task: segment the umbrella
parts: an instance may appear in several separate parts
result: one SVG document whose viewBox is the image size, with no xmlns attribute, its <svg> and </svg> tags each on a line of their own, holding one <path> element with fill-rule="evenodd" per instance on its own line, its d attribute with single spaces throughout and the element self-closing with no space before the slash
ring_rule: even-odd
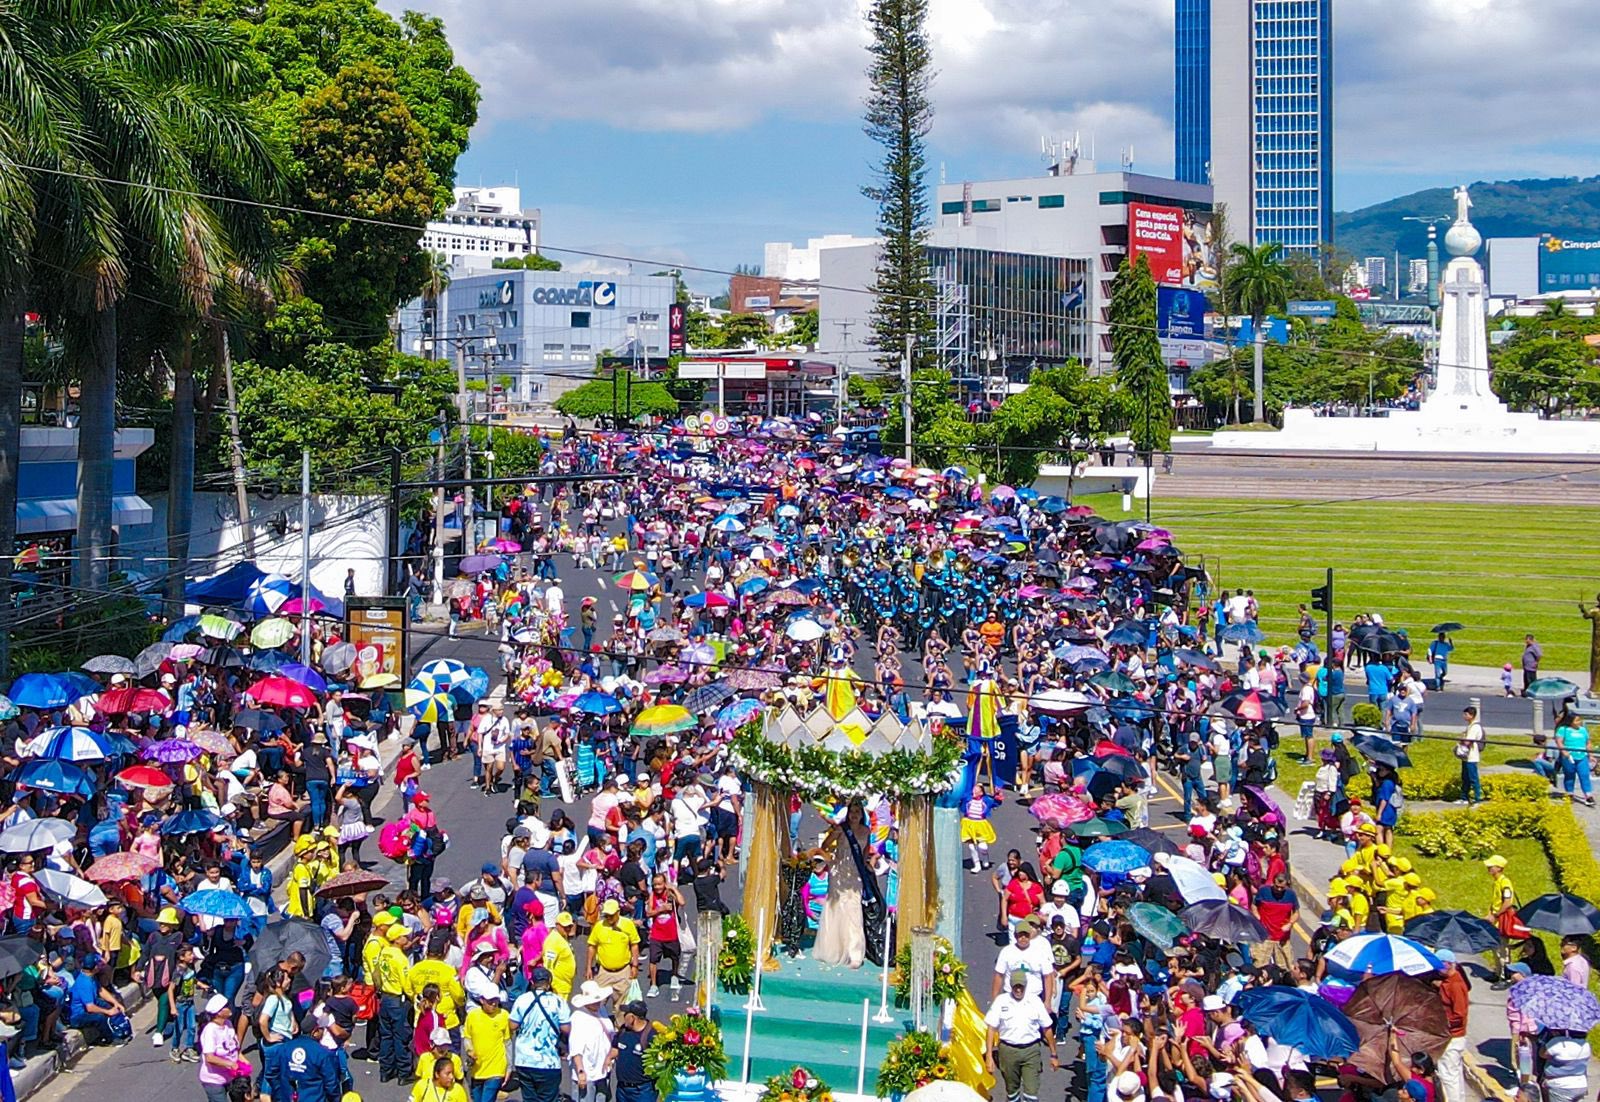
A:
<svg viewBox="0 0 1600 1102">
<path fill-rule="evenodd" d="M 1352 977 L 1359 977 L 1367 974 L 1378 975 L 1400 972 L 1413 976 L 1429 974 L 1442 968 L 1439 959 L 1421 944 L 1408 938 L 1387 934 L 1369 933 L 1355 935 L 1337 944 L 1326 954 L 1325 959 L 1330 966 Z"/>
<path fill-rule="evenodd" d="M 160 861 L 143 854 L 123 851 L 100 857 L 85 872 L 86 878 L 96 883 L 103 884 L 139 879 L 161 867 Z"/>
<path fill-rule="evenodd" d="M 1542 700 L 1559 700 L 1576 695 L 1579 691 L 1578 685 L 1564 678 L 1555 677 L 1553 678 L 1541 678 L 1534 681 L 1524 690 L 1524 696 Z"/>
<path fill-rule="evenodd" d="M 163 764 L 181 764 L 189 762 L 201 756 L 204 752 L 200 746 L 186 739 L 169 738 L 146 746 L 140 751 L 140 756 L 143 760 L 159 762 Z"/>
<path fill-rule="evenodd" d="M 214 812 L 203 808 L 180 812 L 168 818 L 160 827 L 160 833 L 169 836 L 180 836 L 207 832 L 221 826 L 226 826 L 226 821 Z"/>
<path fill-rule="evenodd" d="M 1355 1026 L 1336 1006 L 1313 993 L 1283 984 L 1245 989 L 1234 999 L 1234 1006 L 1242 1018 L 1281 1044 L 1292 1047 L 1309 1060 L 1324 1061 L 1347 1058 L 1360 1047 L 1361 1039 Z"/>
<path fill-rule="evenodd" d="M 1048 714 L 1063 714 L 1088 708 L 1091 704 L 1090 699 L 1081 691 L 1058 688 L 1047 690 L 1031 697 L 1029 702 L 1031 709 Z"/>
<path fill-rule="evenodd" d="M 39 963 L 45 953 L 40 942 L 25 936 L 14 936 L 0 939 L 0 978 L 7 978 L 20 974 L 30 967 Z"/>
<path fill-rule="evenodd" d="M 709 643 L 697 643 L 683 648 L 679 655 L 680 661 L 691 665 L 712 665 L 717 661 L 716 651 Z"/>
<path fill-rule="evenodd" d="M 290 659 L 284 652 L 277 650 L 260 650 L 251 655 L 247 663 L 250 668 L 262 673 L 276 673 L 285 665 L 289 663 Z"/>
<path fill-rule="evenodd" d="M 304 975 L 312 977 L 321 977 L 331 959 L 327 937 L 320 926 L 306 919 L 286 918 L 268 923 L 256 934 L 249 959 L 254 974 L 260 975 L 297 951 L 303 954 L 306 960 Z"/>
<path fill-rule="evenodd" d="M 1069 827 L 1070 832 L 1079 838 L 1108 837 L 1125 832 L 1127 828 L 1120 823 L 1105 820 L 1098 817 L 1094 817 L 1084 821 L 1073 824 Z"/>
<path fill-rule="evenodd" d="M 1435 624 L 1430 630 L 1433 634 L 1458 632 L 1466 629 L 1466 625 L 1457 621 L 1450 620 Z"/>
<path fill-rule="evenodd" d="M 617 587 L 636 592 L 641 592 L 649 589 L 654 583 L 653 576 L 639 570 L 633 570 L 617 575 L 614 582 Z"/>
<path fill-rule="evenodd" d="M 1221 707 L 1241 721 L 1253 723 L 1266 721 L 1282 715 L 1284 710 L 1272 698 L 1263 698 L 1257 690 L 1233 693 L 1222 701 Z"/>
<path fill-rule="evenodd" d="M 285 602 L 298 591 L 298 587 L 291 578 L 279 573 L 270 573 L 258 579 L 249 586 L 244 604 L 245 609 L 256 616 L 271 616 L 277 613 Z"/>
<path fill-rule="evenodd" d="M 109 901 L 101 888 L 95 884 L 76 876 L 46 867 L 32 874 L 44 893 L 66 905 L 85 909 L 104 905 Z"/>
<path fill-rule="evenodd" d="M 238 636 L 243 629 L 241 624 L 225 616 L 213 613 L 201 616 L 197 626 L 203 635 L 226 642 L 231 641 Z"/>
<path fill-rule="evenodd" d="M 1083 855 L 1082 862 L 1085 867 L 1100 873 L 1108 872 L 1126 874 L 1141 868 L 1149 868 L 1151 861 L 1150 853 L 1140 846 L 1118 839 L 1092 845 Z"/>
<path fill-rule="evenodd" d="M 761 714 L 765 707 L 759 699 L 745 698 L 730 703 L 717 714 L 715 724 L 719 732 L 725 733 L 736 730 Z"/>
<path fill-rule="evenodd" d="M 1182 853 L 1182 848 L 1167 835 L 1150 828 L 1135 828 L 1120 836 L 1118 841 L 1134 844 L 1148 851 L 1152 857 L 1158 853 L 1177 855 Z"/>
<path fill-rule="evenodd" d="M 682 603 L 685 607 L 696 608 L 722 608 L 731 607 L 732 603 L 728 597 L 719 591 L 712 590 L 692 594 L 684 598 Z"/>
<path fill-rule="evenodd" d="M 1094 674 L 1089 679 L 1090 683 L 1113 693 L 1127 693 L 1134 692 L 1138 687 L 1137 683 L 1123 673 L 1112 670 L 1107 670 Z"/>
<path fill-rule="evenodd" d="M 129 686 L 107 691 L 100 696 L 95 705 L 96 712 L 102 715 L 124 715 L 132 713 L 163 713 L 172 707 L 172 702 L 164 692 L 139 686 Z"/>
<path fill-rule="evenodd" d="M 13 718 L 20 714 L 20 710 L 16 704 L 7 696 L 0 694 L 0 720 L 5 720 Z"/>
<path fill-rule="evenodd" d="M 234 713 L 232 720 L 233 726 L 269 734 L 283 729 L 285 725 L 282 719 L 272 713 L 257 709 L 243 709 Z"/>
<path fill-rule="evenodd" d="M 1269 932 L 1263 923 L 1248 911 L 1225 899 L 1221 900 L 1206 900 L 1188 905 L 1179 914 L 1180 919 L 1193 931 L 1225 942 L 1258 944 L 1268 940 Z"/>
<path fill-rule="evenodd" d="M 404 695 L 405 708 L 420 722 L 436 723 L 442 720 L 454 719 L 455 701 L 448 692 L 435 693 L 422 689 L 407 688 Z"/>
<path fill-rule="evenodd" d="M 259 704 L 282 707 L 305 708 L 315 707 L 316 701 L 315 696 L 309 688 L 297 682 L 281 676 L 269 676 L 251 686 L 247 691 L 248 695 Z"/>
<path fill-rule="evenodd" d="M 112 752 L 105 740 L 95 732 L 83 727 L 56 727 L 43 730 L 28 743 L 25 749 L 30 757 L 71 761 L 98 761 L 111 756 Z"/>
<path fill-rule="evenodd" d="M 27 673 L 17 678 L 13 683 L 8 694 L 13 703 L 19 707 L 43 710 L 65 707 L 77 697 L 68 684 L 55 675 L 43 673 Z"/>
<path fill-rule="evenodd" d="M 174 783 L 171 777 L 163 771 L 150 766 L 136 765 L 123 770 L 116 775 L 116 779 L 124 786 L 150 788 L 171 787 Z"/>
<path fill-rule="evenodd" d="M 1047 822 L 1063 828 L 1095 818 L 1095 807 L 1088 802 L 1063 793 L 1048 793 L 1032 801 L 1028 811 L 1041 822 Z"/>
<path fill-rule="evenodd" d="M 1450 1041 L 1449 1023 L 1444 1007 L 1433 985 L 1410 976 L 1397 973 L 1371 977 L 1362 981 L 1343 1008 L 1344 1015 L 1354 1024 L 1361 1039 L 1361 1046 L 1349 1061 L 1358 1069 L 1386 1083 L 1392 1078 L 1389 1063 L 1390 1045 L 1399 1044 L 1405 1054 L 1421 1051 L 1437 1058 Z"/>
<path fill-rule="evenodd" d="M 388 879 L 383 875 L 359 869 L 355 869 L 339 874 L 331 878 L 317 890 L 316 896 L 333 899 L 359 895 L 382 889 L 388 886 Z"/>
<path fill-rule="evenodd" d="M 1600 1002 L 1592 992 L 1560 977 L 1536 975 L 1525 978 L 1512 985 L 1507 995 L 1508 1004 L 1531 1018 L 1544 1028 L 1585 1032 L 1600 1024 Z"/>
<path fill-rule="evenodd" d="M 683 633 L 676 628 L 669 626 L 660 626 L 647 633 L 646 640 L 652 643 L 673 643 L 683 640 Z"/>
<path fill-rule="evenodd" d="M 1264 641 L 1266 637 L 1264 632 L 1253 622 L 1248 621 L 1240 624 L 1230 624 L 1223 629 L 1221 636 L 1223 640 L 1253 645 Z"/>
<path fill-rule="evenodd" d="M 1365 734 L 1356 736 L 1351 743 L 1357 751 L 1376 763 L 1398 768 L 1411 766 L 1411 761 L 1406 750 L 1381 735 Z"/>
<path fill-rule="evenodd" d="M 1247 785 L 1240 789 L 1246 804 L 1261 818 L 1270 820 L 1275 816 L 1279 824 L 1286 824 L 1288 820 L 1282 809 L 1264 788 L 1253 785 Z"/>
<path fill-rule="evenodd" d="M 314 596 L 309 599 L 309 610 L 305 598 L 297 595 L 284 602 L 280 607 L 279 611 L 286 615 L 315 614 L 327 611 L 329 607 L 319 598 Z"/>
<path fill-rule="evenodd" d="M 685 708 L 696 714 L 708 714 L 727 701 L 733 698 L 735 694 L 725 681 L 720 680 L 696 688 L 690 691 L 682 702 Z"/>
<path fill-rule="evenodd" d="M 1497 949 L 1501 943 L 1501 935 L 1494 924 L 1467 911 L 1445 910 L 1417 916 L 1405 924 L 1405 936 L 1435 949 L 1448 949 L 1457 953 L 1475 954 Z"/>
<path fill-rule="evenodd" d="M 1124 781 L 1133 781 L 1142 780 L 1145 776 L 1143 768 L 1132 758 L 1119 753 L 1101 755 L 1095 758 L 1094 763 L 1098 770 Z"/>
<path fill-rule="evenodd" d="M 0 832 L 0 852 L 20 854 L 43 851 L 51 848 L 60 842 L 71 840 L 76 832 L 73 824 L 65 820 L 51 818 L 27 820 L 13 825 Z"/>
<path fill-rule="evenodd" d="M 1519 909 L 1518 916 L 1526 926 L 1566 936 L 1600 933 L 1600 910 L 1586 900 L 1569 893 L 1547 893 L 1532 900 Z"/>
<path fill-rule="evenodd" d="M 743 531 L 746 526 L 738 517 L 728 514 L 724 514 L 717 517 L 712 521 L 711 526 L 714 530 L 722 532 L 734 532 Z"/>
<path fill-rule="evenodd" d="M 1173 652 L 1173 656 L 1187 665 L 1212 672 L 1221 672 L 1222 667 L 1216 659 L 1197 650 L 1189 649 L 1178 649 Z"/>
<path fill-rule="evenodd" d="M 160 640 L 165 642 L 174 643 L 183 641 L 187 636 L 198 629 L 200 618 L 197 614 L 183 617 L 175 621 L 164 630 Z"/>
<path fill-rule="evenodd" d="M 1105 637 L 1105 642 L 1110 645 L 1131 646 L 1143 646 L 1149 638 L 1148 628 L 1142 623 L 1130 621 L 1123 621 L 1115 626 Z"/>
<path fill-rule="evenodd" d="M 82 664 L 81 669 L 91 673 L 110 675 L 122 674 L 131 675 L 135 673 L 135 668 L 132 660 L 119 655 L 103 654 L 91 658 Z"/>
<path fill-rule="evenodd" d="M 399 684 L 401 679 L 395 674 L 388 672 L 381 672 L 364 677 L 358 686 L 363 690 L 382 689 L 389 688 Z"/>
<path fill-rule="evenodd" d="M 465 684 L 473 678 L 469 669 L 464 663 L 451 659 L 436 659 L 425 664 L 417 670 L 412 682 L 413 687 L 430 687 L 438 691 L 446 691 L 453 686 Z"/>
<path fill-rule="evenodd" d="M 785 630 L 785 634 L 791 639 L 802 642 L 810 642 L 823 638 L 827 633 L 827 629 L 817 621 L 807 618 L 799 618 L 790 622 Z"/>
<path fill-rule="evenodd" d="M 1188 905 L 1206 901 L 1225 901 L 1227 897 L 1210 872 L 1192 859 L 1182 856 L 1170 856 L 1165 861 L 1166 872 L 1170 876 L 1179 895 Z"/>
<path fill-rule="evenodd" d="M 250 639 L 253 646 L 263 650 L 271 650 L 280 647 L 298 635 L 298 628 L 290 621 L 279 618 L 271 618 L 260 622 L 251 630 Z"/>
<path fill-rule="evenodd" d="M 640 713 L 633 724 L 632 731 L 635 735 L 664 735 L 692 729 L 698 725 L 698 720 L 686 709 L 678 705 L 667 704 L 654 706 Z"/>
<path fill-rule="evenodd" d="M 21 785 L 66 795 L 92 796 L 95 788 L 92 778 L 81 768 L 68 762 L 51 759 L 35 759 L 24 763 L 20 768 L 11 774 L 11 778 Z"/>
<path fill-rule="evenodd" d="M 503 561 L 499 555 L 480 554 L 465 557 L 458 563 L 458 568 L 461 573 L 469 575 L 496 569 Z"/>
<path fill-rule="evenodd" d="M 357 650 L 353 643 L 347 642 L 341 642 L 324 650 L 321 661 L 322 668 L 330 674 L 337 676 L 350 670 L 357 656 Z"/>
<path fill-rule="evenodd" d="M 201 731 L 190 731 L 187 736 L 188 741 L 209 753 L 224 756 L 234 756 L 237 751 L 227 736 L 219 732 L 207 730 Z"/>
<path fill-rule="evenodd" d="M 623 709 L 621 703 L 609 694 L 591 690 L 580 694 L 571 706 L 575 710 L 588 714 L 602 716 L 620 713 Z"/>
<path fill-rule="evenodd" d="M 729 672 L 727 679 L 729 685 L 738 691 L 762 691 L 783 685 L 784 671 L 776 669 L 756 668 L 740 668 Z"/>
<path fill-rule="evenodd" d="M 220 919 L 242 919 L 251 917 L 252 912 L 244 897 L 233 891 L 224 889 L 203 889 L 191 893 L 180 901 L 180 907 L 189 914 Z"/>
<path fill-rule="evenodd" d="M 134 658 L 135 671 L 137 676 L 144 677 L 154 674 L 166 659 L 174 644 L 168 641 L 162 641 L 151 644 L 140 651 Z"/>
<path fill-rule="evenodd" d="M 642 679 L 645 684 L 654 685 L 676 684 L 685 681 L 689 676 L 689 671 L 675 664 L 669 664 L 660 666 L 646 673 Z"/>
<path fill-rule="evenodd" d="M 1180 918 L 1164 907 L 1148 902 L 1137 902 L 1129 908 L 1127 915 L 1136 933 L 1162 950 L 1170 949 L 1177 940 L 1189 932 Z"/>
<path fill-rule="evenodd" d="M 768 605 L 774 606 L 797 607 L 809 606 L 811 602 L 810 598 L 805 594 L 792 587 L 787 587 L 768 592 L 764 598 Z"/>
<path fill-rule="evenodd" d="M 297 662 L 290 662 L 280 667 L 279 675 L 290 679 L 318 693 L 326 693 L 328 688 L 326 681 L 320 673 L 310 667 Z"/>
</svg>

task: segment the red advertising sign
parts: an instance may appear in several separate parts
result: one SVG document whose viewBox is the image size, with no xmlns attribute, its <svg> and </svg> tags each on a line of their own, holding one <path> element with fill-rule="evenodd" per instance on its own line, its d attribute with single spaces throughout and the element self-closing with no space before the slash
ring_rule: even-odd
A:
<svg viewBox="0 0 1600 1102">
<path fill-rule="evenodd" d="M 686 314 L 684 306 L 679 303 L 673 303 L 669 308 L 669 354 L 675 355 L 684 353 L 686 344 Z"/>
<path fill-rule="evenodd" d="M 1145 255 L 1155 283 L 1175 286 L 1183 283 L 1183 244 L 1184 240 L 1183 213 L 1180 208 L 1131 203 L 1128 206 L 1129 228 L 1128 258 L 1131 265 L 1140 255 Z"/>
</svg>

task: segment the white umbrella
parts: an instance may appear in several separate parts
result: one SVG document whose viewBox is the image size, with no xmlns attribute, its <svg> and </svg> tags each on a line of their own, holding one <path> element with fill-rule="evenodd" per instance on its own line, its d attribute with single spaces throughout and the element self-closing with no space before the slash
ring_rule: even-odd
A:
<svg viewBox="0 0 1600 1102">
<path fill-rule="evenodd" d="M 1207 900 L 1226 900 L 1227 896 L 1223 889 L 1217 885 L 1211 873 L 1192 859 L 1179 855 L 1158 855 L 1157 860 L 1164 856 L 1166 870 L 1171 877 L 1178 892 L 1188 905 Z"/>
<path fill-rule="evenodd" d="M 59 842 L 71 839 L 75 833 L 74 825 L 59 819 L 48 818 L 28 820 L 18 823 L 0 832 L 0 852 L 17 853 L 39 852 L 50 849 Z"/>
<path fill-rule="evenodd" d="M 1030 700 L 1030 705 L 1034 710 L 1051 714 L 1058 714 L 1087 709 L 1092 703 L 1086 695 L 1080 691 L 1062 688 L 1056 688 L 1034 695 Z"/>
<path fill-rule="evenodd" d="M 827 629 L 815 620 L 805 619 L 796 619 L 789 624 L 785 633 L 791 639 L 802 642 L 814 641 L 823 637 L 827 634 Z"/>
<path fill-rule="evenodd" d="M 983 1102 L 984 1097 L 968 1085 L 957 1081 L 935 1081 L 915 1089 L 904 1096 L 903 1102 Z"/>
<path fill-rule="evenodd" d="M 34 874 L 36 881 L 45 893 L 66 905 L 87 908 L 106 905 L 109 900 L 100 887 L 82 878 L 53 869 L 43 869 Z"/>
</svg>

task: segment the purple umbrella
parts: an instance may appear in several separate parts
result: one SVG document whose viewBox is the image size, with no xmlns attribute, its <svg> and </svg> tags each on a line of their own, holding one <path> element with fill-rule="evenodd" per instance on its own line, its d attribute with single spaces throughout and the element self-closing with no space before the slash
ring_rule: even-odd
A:
<svg viewBox="0 0 1600 1102">
<path fill-rule="evenodd" d="M 783 684 L 784 670 L 744 668 L 734 670 L 726 676 L 729 686 L 740 691 L 759 691 L 779 687 Z"/>
<path fill-rule="evenodd" d="M 1063 588 L 1071 590 L 1092 590 L 1098 587 L 1098 581 L 1094 578 L 1087 575 L 1078 575 L 1066 582 Z"/>
<path fill-rule="evenodd" d="M 673 665 L 664 665 L 646 673 L 642 680 L 647 684 L 655 685 L 682 682 L 687 678 L 688 673 L 680 667 Z"/>
<path fill-rule="evenodd" d="M 1600 1002 L 1593 993 L 1562 978 L 1553 976 L 1531 976 L 1514 983 L 1507 995 L 1508 1004 L 1546 1028 L 1586 1032 L 1600 1022 Z"/>
<path fill-rule="evenodd" d="M 474 555 L 463 558 L 459 564 L 460 573 L 471 574 L 493 570 L 501 564 L 502 560 L 499 555 Z"/>
<path fill-rule="evenodd" d="M 176 738 L 159 741 L 145 746 L 140 753 L 141 759 L 156 761 L 165 764 L 187 763 L 202 755 L 205 751 L 193 742 Z"/>
</svg>

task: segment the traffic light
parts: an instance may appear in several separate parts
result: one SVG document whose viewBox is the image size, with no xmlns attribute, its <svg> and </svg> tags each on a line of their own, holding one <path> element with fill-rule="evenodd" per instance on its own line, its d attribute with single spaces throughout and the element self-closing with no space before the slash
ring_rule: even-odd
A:
<svg viewBox="0 0 1600 1102">
<path fill-rule="evenodd" d="M 1334 590 L 1333 573 L 1329 568 L 1326 582 L 1324 586 L 1313 588 L 1311 592 L 1313 610 L 1331 613 L 1333 609 Z"/>
</svg>

